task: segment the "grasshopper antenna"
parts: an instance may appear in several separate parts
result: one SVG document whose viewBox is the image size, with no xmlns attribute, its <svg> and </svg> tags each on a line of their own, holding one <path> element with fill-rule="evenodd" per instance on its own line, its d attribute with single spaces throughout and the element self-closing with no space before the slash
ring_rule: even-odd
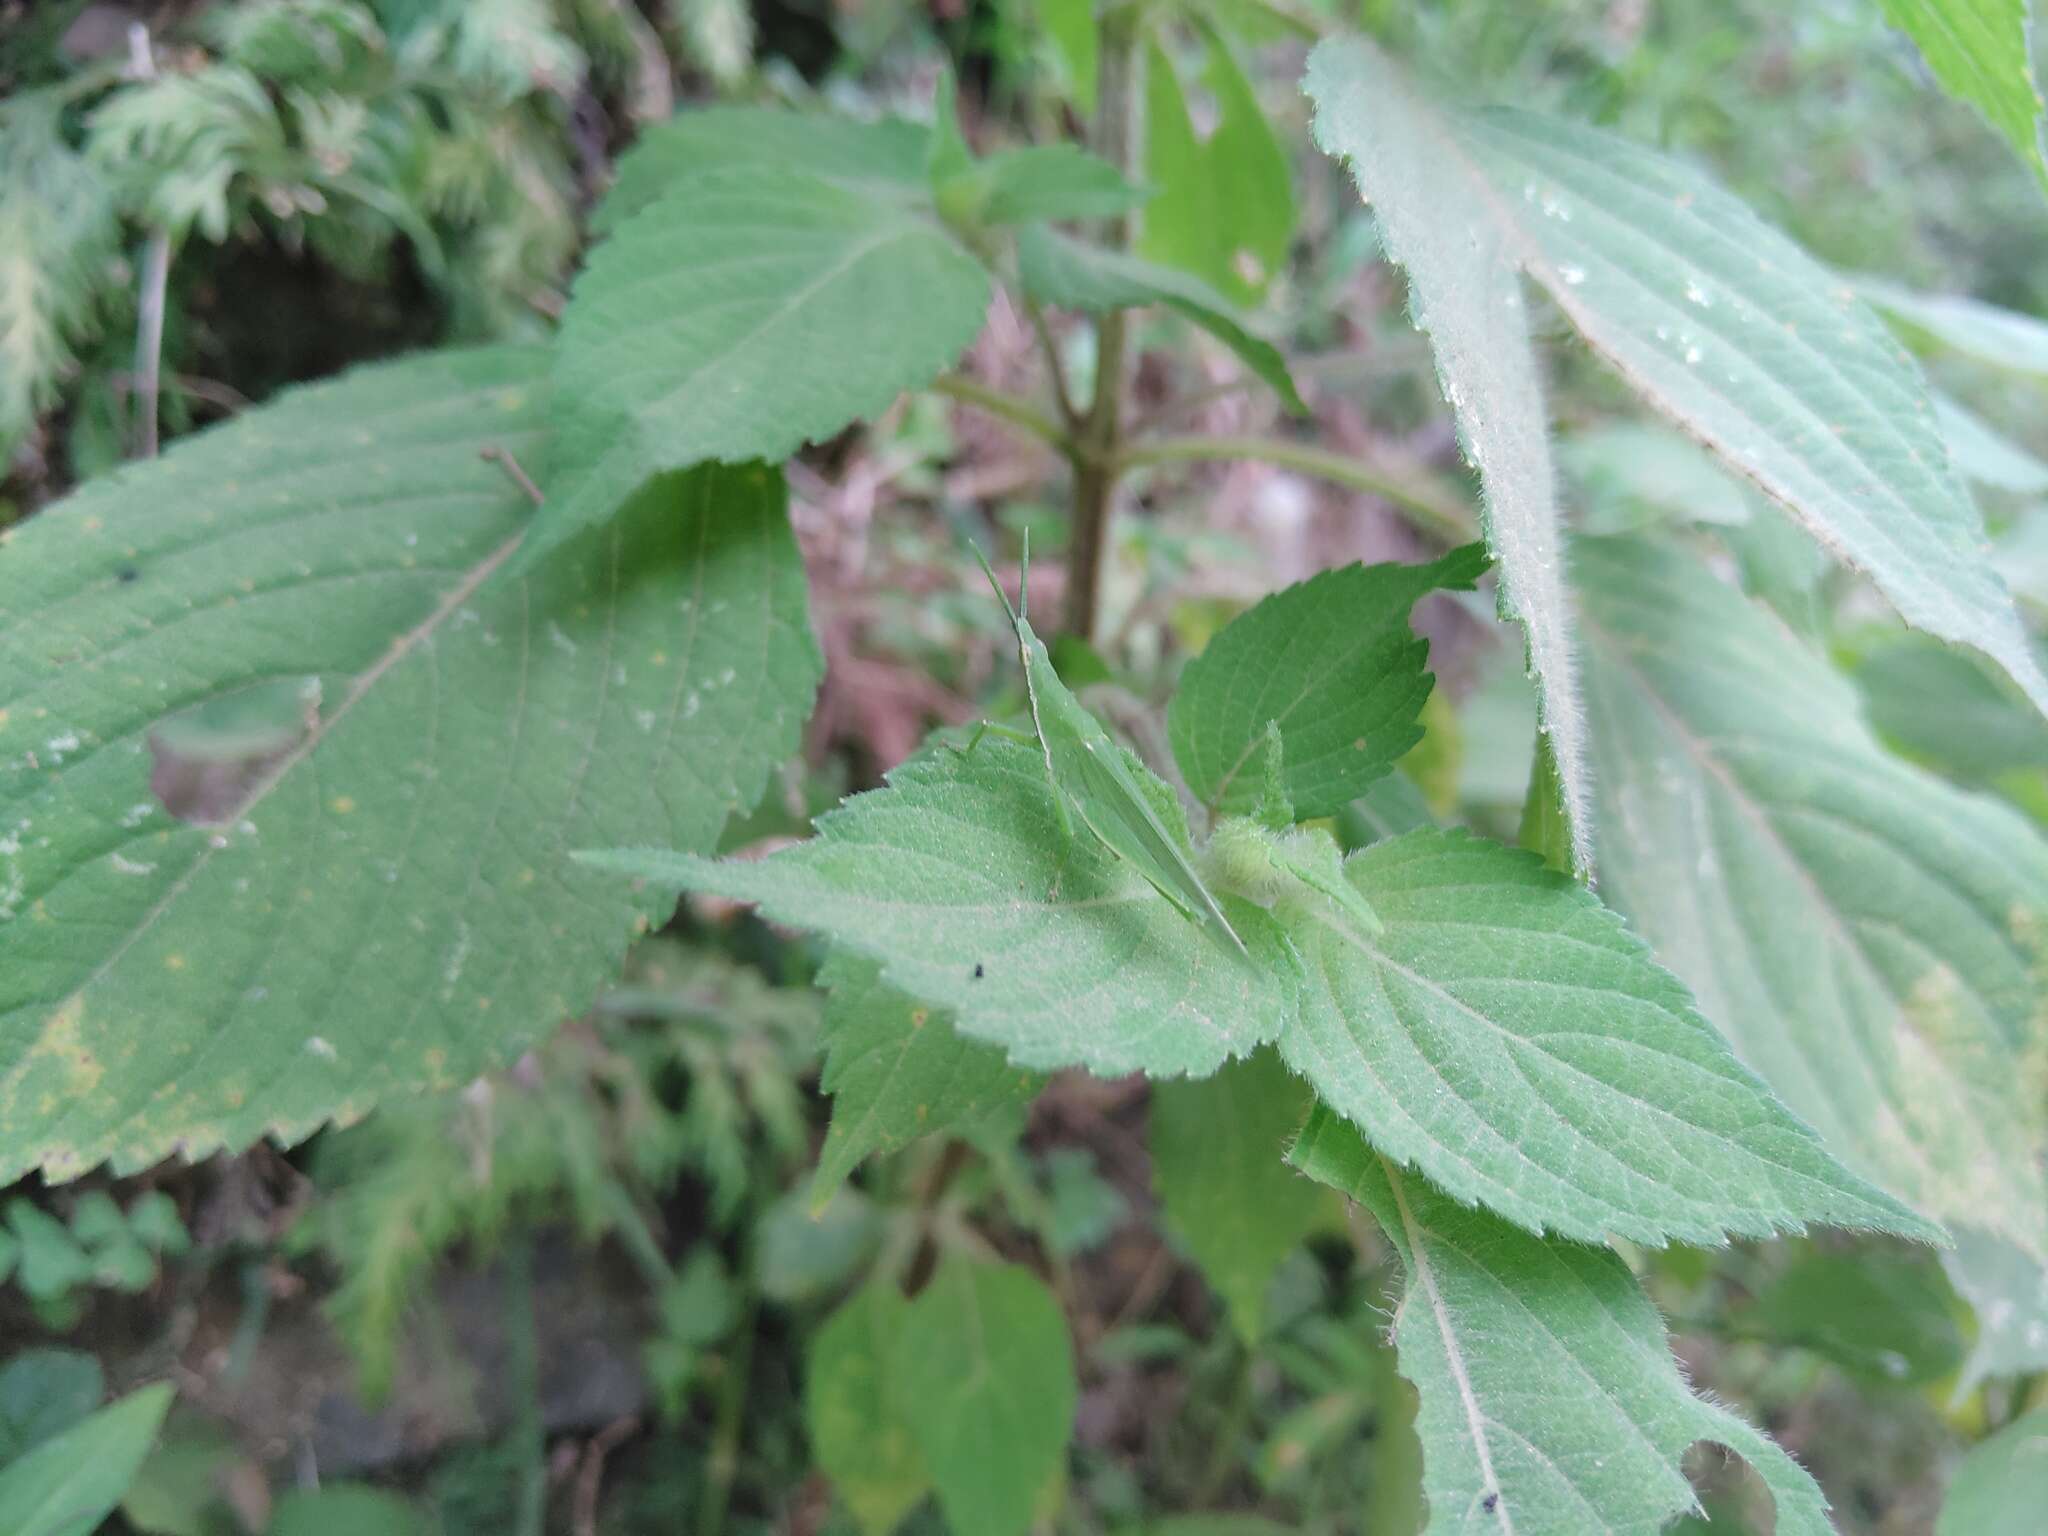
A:
<svg viewBox="0 0 2048 1536">
<path fill-rule="evenodd" d="M 977 544 L 970 540 L 969 547 L 992 589 L 998 597 L 1015 628 L 1020 618 L 1018 610 L 1012 607 L 1006 593 L 995 576 L 989 563 Z"/>
<path fill-rule="evenodd" d="M 1028 622 L 1029 531 L 1028 523 L 1022 533 L 1022 555 L 1020 569 L 1020 589 L 1018 611 L 1018 617 Z"/>
</svg>

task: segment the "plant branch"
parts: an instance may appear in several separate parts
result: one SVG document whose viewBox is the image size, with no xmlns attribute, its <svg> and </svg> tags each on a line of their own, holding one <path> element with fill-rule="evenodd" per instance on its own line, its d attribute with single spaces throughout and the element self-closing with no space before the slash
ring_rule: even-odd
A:
<svg viewBox="0 0 2048 1536">
<path fill-rule="evenodd" d="M 1077 442 L 1074 522 L 1063 628 L 1084 640 L 1093 638 L 1099 612 L 1103 572 L 1109 549 L 1116 485 L 1122 470 L 1119 458 L 1128 322 L 1126 311 L 1112 310 L 1096 322 L 1096 368 L 1092 397 Z M 1098 110 L 1090 142 L 1095 152 L 1129 178 L 1137 174 L 1142 156 L 1143 65 L 1141 9 L 1126 5 L 1103 14 L 1098 59 Z M 1113 249 L 1127 249 L 1136 241 L 1136 211 L 1111 221 L 1107 242 Z"/>
<path fill-rule="evenodd" d="M 155 457 L 158 451 L 158 417 L 162 344 L 170 251 L 170 232 L 160 227 L 150 231 L 140 281 L 132 405 L 134 416 L 134 451 L 139 458 Z M 140 21 L 131 23 L 127 37 L 132 78 L 142 81 L 154 80 L 157 72 L 147 27 Z"/>
<path fill-rule="evenodd" d="M 1046 442 L 1071 459 L 1075 450 L 1073 439 L 1060 423 L 1020 398 L 982 384 L 958 374 L 946 374 L 936 379 L 926 388 L 931 392 L 959 401 L 1005 421 Z"/>
<path fill-rule="evenodd" d="M 1156 440 L 1128 447 L 1120 455 L 1119 468 L 1197 461 L 1260 461 L 1380 497 L 1402 509 L 1417 526 L 1452 542 L 1467 542 L 1479 536 L 1470 510 L 1427 488 L 1348 455 L 1281 438 L 1188 436 Z"/>
<path fill-rule="evenodd" d="M 1041 306 L 1027 296 L 1023 301 L 1025 311 L 1043 354 L 1058 410 L 1070 432 L 1078 429 L 1082 419 L 1072 396 L 1057 346 Z"/>
</svg>

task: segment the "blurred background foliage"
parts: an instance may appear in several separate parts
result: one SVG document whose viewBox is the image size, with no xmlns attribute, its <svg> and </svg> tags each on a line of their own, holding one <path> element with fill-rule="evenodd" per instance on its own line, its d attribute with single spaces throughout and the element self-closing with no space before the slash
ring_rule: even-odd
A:
<svg viewBox="0 0 2048 1536">
<path fill-rule="evenodd" d="M 111 1529 L 142 1533 L 877 1531 L 816 1472 L 804 1421 L 805 1354 L 821 1323 L 871 1265 L 925 1270 L 949 1242 L 1027 1259 L 1050 1277 L 1081 1343 L 1083 1392 L 1062 1533 L 1401 1530 L 1407 1403 L 1382 1339 L 1391 1259 L 1375 1238 L 1317 1200 L 1283 1261 L 1251 1281 L 1257 1324 L 1205 1282 L 1160 1185 L 1142 1085 L 1060 1078 L 1031 1105 L 870 1166 L 814 1217 L 807 1187 L 824 1126 L 815 950 L 744 915 L 699 902 L 641 947 L 617 990 L 513 1068 L 450 1095 L 397 1102 L 298 1147 L 0 1198 L 0 1465 L 131 1382 L 169 1375 L 181 1399 Z M 1069 136 L 1084 89 L 1035 0 L 248 0 L 235 4 L 0 1 L 0 523 L 20 518 L 136 451 L 359 360 L 441 343 L 547 335 L 587 242 L 586 218 L 640 127 L 699 101 L 821 103 L 854 114 L 926 114 L 941 65 L 957 69 L 972 134 L 993 143 Z M 1850 271 L 2048 314 L 2048 211 L 2026 170 L 1863 0 L 1308 0 L 1317 15 L 1367 27 L 1452 89 L 1589 118 L 1697 160 L 1824 259 Z M 1004 707 L 999 618 L 954 554 L 963 528 L 1030 536 L 1055 583 L 1067 488 L 1057 460 L 945 401 L 920 397 L 794 464 L 791 482 L 830 674 L 805 752 L 726 844 L 768 846 L 908 754 L 929 728 Z M 1968 1381 L 1971 1319 L 1932 1260 L 1880 1242 L 1820 1239 L 1634 1255 L 1697 1380 L 1748 1408 L 1818 1473 L 1847 1532 L 1924 1533 L 1964 1448 L 2044 1399 L 2037 1380 Z M 2048 731 L 1975 661 L 1910 636 L 1776 516 L 1675 437 L 1637 423 L 1611 377 L 1561 346 L 1548 354 L 1571 516 L 1592 531 L 1677 522 L 1858 674 L 1875 722 L 1900 751 L 2048 820 Z M 1323 441 L 1399 467 L 1458 523 L 1473 504 L 1420 339 L 1341 173 L 1309 148 L 1286 8 L 1234 0 L 1242 60 L 1289 159 L 1299 230 L 1266 284 L 1261 324 L 1289 353 Z M 1061 657 L 1113 720 L 1163 696 L 1180 661 L 1255 596 L 1334 562 L 1411 557 L 1442 532 L 1377 499 L 1242 463 L 1159 466 L 1141 477 L 1117 547 L 1100 656 Z M 1436 597 L 1418 613 L 1440 681 L 1424 745 L 1340 826 L 1353 844 L 1435 815 L 1512 836 L 1528 778 L 1529 688 L 1482 600 Z M 1972 363 L 1916 332 L 2030 618 L 2048 613 L 2048 386 Z M 1169 318 L 1143 319 L 1139 420 L 1222 435 L 1279 430 L 1277 409 L 1238 391 L 1228 357 Z M 1767 1531 L 1766 1502 L 1740 1467 L 1700 1447 L 1695 1470 L 1718 1530 Z M 1029 327 L 999 302 L 969 368 L 1004 388 L 1038 379 Z M 1177 58 L 1198 130 L 1218 116 L 1192 28 Z M 136 339 L 161 325 L 160 378 L 152 401 Z M 1085 380 L 1088 332 L 1060 330 L 1064 360 Z M 1183 1510 L 1257 1510 L 1238 1522 L 1172 1523 Z M 928 1502 L 901 1529 L 944 1529 Z"/>
</svg>

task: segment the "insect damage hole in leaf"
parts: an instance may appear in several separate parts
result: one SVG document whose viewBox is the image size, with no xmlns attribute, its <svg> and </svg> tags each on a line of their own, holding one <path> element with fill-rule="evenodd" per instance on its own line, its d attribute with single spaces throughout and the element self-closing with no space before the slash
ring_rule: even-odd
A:
<svg viewBox="0 0 2048 1536">
<path fill-rule="evenodd" d="M 149 729 L 147 739 L 152 758 L 149 787 L 164 811 L 178 819 L 201 825 L 229 824 L 298 747 L 319 728 L 323 683 L 318 676 L 281 679 L 240 689 L 182 710 Z M 147 807 L 135 807 L 123 819 L 147 820 Z"/>
</svg>

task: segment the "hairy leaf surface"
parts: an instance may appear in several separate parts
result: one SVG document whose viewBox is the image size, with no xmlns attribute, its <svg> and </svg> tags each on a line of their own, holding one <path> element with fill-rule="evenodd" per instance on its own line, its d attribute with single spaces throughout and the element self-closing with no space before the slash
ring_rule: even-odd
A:
<svg viewBox="0 0 2048 1536">
<path fill-rule="evenodd" d="M 1251 814 L 1260 790 L 1254 770 L 1269 723 L 1277 723 L 1282 743 L 1283 785 L 1297 820 L 1331 815 L 1361 794 L 1422 738 L 1420 714 L 1434 681 L 1425 668 L 1427 645 L 1409 627 L 1409 611 L 1418 599 L 1436 588 L 1469 589 L 1487 567 L 1484 548 L 1475 544 L 1423 565 L 1352 565 L 1324 573 L 1269 596 L 1225 627 L 1185 669 L 1167 717 L 1175 757 L 1192 795 L 1218 814 Z"/>
<path fill-rule="evenodd" d="M 1334 1114 L 1318 1110 L 1291 1155 L 1297 1167 L 1353 1197 L 1370 1211 L 1400 1255 L 1406 1275 L 1393 1326 L 1401 1373 L 1417 1386 L 1429 1536 L 1526 1536 L 1599 1531 L 1621 1536 L 1655 1536 L 1670 1518 L 1697 1506 L 1680 1459 L 1700 1439 L 1725 1445 L 1747 1460 L 1773 1493 L 1778 1536 L 1831 1536 L 1825 1500 L 1816 1484 L 1779 1446 L 1728 1410 L 1690 1393 L 1670 1352 L 1662 1321 L 1620 1257 L 1607 1248 L 1536 1238 L 1482 1211 L 1470 1210 L 1379 1156 Z"/>
<path fill-rule="evenodd" d="M 1605 892 L 1694 993 L 1743 1058 L 1854 1167 L 1945 1222 L 2000 1234 L 2042 1254 L 2048 1203 L 2037 1158 L 2043 1142 L 2042 980 L 2048 924 L 2048 847 L 2025 819 L 2000 804 L 1959 791 L 1881 751 L 1861 719 L 1854 687 L 1768 615 L 1677 551 L 1645 542 L 1586 540 L 1575 556 L 1586 621 L 1595 737 L 1604 784 Z"/>
<path fill-rule="evenodd" d="M 1826 549 L 1869 576 L 1908 622 L 1950 641 L 1975 646 L 2000 663 L 2044 710 L 2048 688 L 1987 549 L 1981 520 L 1951 464 L 1924 382 L 1909 357 L 1848 286 L 1707 178 L 1670 159 L 1599 130 L 1505 109 L 1461 120 L 1469 152 L 1491 180 L 1491 209 L 1520 252 L 1520 260 L 1585 338 L 1645 400 L 1779 500 Z"/>
<path fill-rule="evenodd" d="M 1980 520 L 1957 476 L 1918 369 L 1849 287 L 1710 181 L 1675 161 L 1594 129 L 1516 111 L 1457 113 L 1427 105 L 1367 42 L 1326 42 L 1311 58 L 1306 87 L 1318 103 L 1317 138 L 1329 152 L 1347 155 L 1381 221 L 1390 254 L 1406 266 L 1469 449 L 1487 486 L 1490 537 L 1501 559 L 1503 596 L 1531 626 L 1531 655 L 1551 716 L 1573 695 L 1563 650 L 1565 618 L 1539 401 L 1514 270 L 1525 270 L 1638 395 L 1781 502 L 1832 553 L 1868 574 L 1910 624 L 1989 654 L 2046 710 L 2048 686 L 1988 552 Z M 1569 806 L 1580 805 L 1585 774 L 1577 729 L 1564 731 L 1555 749 Z"/>
<path fill-rule="evenodd" d="M 555 374 L 558 436 L 547 504 L 519 561 L 523 568 L 581 529 L 607 520 L 652 475 L 706 461 L 778 460 L 888 406 L 902 390 L 923 385 L 955 359 L 980 329 L 991 291 L 984 271 L 926 206 L 800 168 L 707 171 L 672 185 L 597 248 L 574 289 L 560 336 Z"/>
<path fill-rule="evenodd" d="M 1443 394 L 1456 413 L 1462 445 L 1482 480 L 1487 541 L 1499 563 L 1499 605 L 1526 631 L 1530 669 L 1538 682 L 1540 726 L 1551 736 L 1572 835 L 1574 864 L 1591 868 L 1589 769 L 1574 660 L 1554 472 L 1537 360 L 1530 340 L 1517 269 L 1524 256 L 1510 227 L 1495 216 L 1492 191 L 1457 141 L 1455 122 L 1415 92 L 1402 72 L 1362 39 L 1321 44 L 1310 58 L 1304 88 L 1315 103 L 1314 135 L 1324 152 L 1348 161 L 1361 193 L 1375 213 L 1385 251 L 1409 274 L 1411 318 L 1430 337 Z"/>
<path fill-rule="evenodd" d="M 1696 1012 L 1686 991 L 1591 894 L 1532 855 L 1457 832 L 1420 832 L 1375 845 L 1347 861 L 1346 875 L 1369 896 L 1385 930 L 1369 937 L 1326 905 L 1297 905 L 1286 919 L 1307 975 L 1280 1050 L 1328 1108 L 1350 1120 L 1389 1158 L 1417 1167 L 1459 1200 L 1482 1203 L 1519 1225 L 1594 1242 L 1614 1233 L 1653 1243 L 1797 1231 L 1810 1221 L 1938 1236 L 1905 1208 L 1841 1167 Z"/>
<path fill-rule="evenodd" d="M 681 846 L 706 847 L 796 741 L 820 669 L 778 475 L 758 467 L 706 470 L 653 485 L 607 533 L 585 540 L 531 582 L 492 581 L 530 523 L 531 503 L 487 448 L 542 458 L 545 353 L 499 349 L 390 364 L 298 392 L 85 489 L 12 533 L 0 562 L 0 990 L 0 1180 L 36 1166 L 69 1177 L 108 1157 L 122 1171 L 362 1113 L 385 1090 L 466 1082 L 588 1004 L 653 906 L 566 860 L 567 849 L 662 830 Z M 174 820 L 152 791 L 180 766 L 165 733 L 260 690 L 281 688 L 293 709 L 228 799 Z"/>
<path fill-rule="evenodd" d="M 1252 953 L 1240 958 L 1079 827 L 1064 831 L 1039 749 L 990 737 L 968 757 L 937 747 L 892 772 L 887 788 L 854 797 L 818 820 L 814 838 L 758 862 L 715 861 L 662 850 L 626 850 L 590 856 L 590 863 L 667 885 L 759 903 L 767 916 L 815 931 L 881 964 L 888 983 L 951 1014 L 960 1033 L 1004 1047 L 1012 1063 L 1041 1070 L 1079 1064 L 1101 1074 L 1202 1075 L 1280 1034 L 1291 963 L 1276 924 L 1257 907 L 1225 897 L 1225 910 Z"/>
<path fill-rule="evenodd" d="M 823 1032 L 825 1062 L 820 1085 L 833 1096 L 832 1118 L 812 1187 L 813 1205 L 825 1199 L 872 1151 L 893 1152 L 926 1135 L 972 1125 L 995 1110 L 1028 1100 L 1040 1085 L 1037 1076 L 1010 1066 L 999 1049 L 961 1036 L 944 1015 L 886 985 L 874 961 L 836 952 L 820 973 L 819 983 L 829 989 Z"/>
</svg>

